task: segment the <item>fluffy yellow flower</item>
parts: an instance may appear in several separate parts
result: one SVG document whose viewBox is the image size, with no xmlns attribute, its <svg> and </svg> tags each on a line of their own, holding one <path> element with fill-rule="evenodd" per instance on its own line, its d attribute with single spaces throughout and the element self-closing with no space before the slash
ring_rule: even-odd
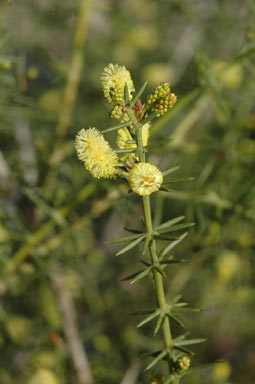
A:
<svg viewBox="0 0 255 384">
<path fill-rule="evenodd" d="M 119 104 L 123 104 L 124 98 L 124 92 L 125 84 L 127 84 L 129 92 L 129 98 L 131 101 L 132 97 L 131 92 L 135 91 L 134 85 L 129 71 L 127 70 L 125 66 L 121 66 L 117 64 L 113 65 L 114 64 L 109 64 L 104 70 L 101 78 L 104 95 L 108 101 L 114 103 Z"/>
<path fill-rule="evenodd" d="M 159 189 L 161 185 L 163 180 L 163 176 L 160 170 L 155 166 L 149 163 L 138 163 L 129 171 L 128 178 L 129 183 L 132 191 L 142 196 L 151 194 Z"/>
<path fill-rule="evenodd" d="M 129 132 L 127 128 L 123 128 L 118 130 L 116 142 L 118 146 L 120 149 L 135 148 L 137 147 L 136 144 L 128 144 L 127 141 L 132 140 L 132 137 Z M 150 123 L 147 123 L 142 126 L 142 135 L 143 145 L 146 146 L 148 142 L 149 134 Z"/>
<path fill-rule="evenodd" d="M 102 134 L 95 128 L 90 128 L 86 130 L 84 128 L 78 132 L 75 142 L 75 146 L 78 158 L 84 163 L 86 169 L 96 178 L 114 178 L 116 174 L 116 168 L 115 168 L 118 164 L 118 157 L 113 151 L 109 144 L 104 138 Z"/>
</svg>

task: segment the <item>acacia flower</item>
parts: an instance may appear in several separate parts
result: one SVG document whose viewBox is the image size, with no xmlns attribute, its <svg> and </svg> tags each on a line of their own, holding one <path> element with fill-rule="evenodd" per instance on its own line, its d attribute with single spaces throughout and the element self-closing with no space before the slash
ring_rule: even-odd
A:
<svg viewBox="0 0 255 384">
<path fill-rule="evenodd" d="M 101 78 L 104 95 L 108 101 L 114 103 L 119 104 L 123 104 L 124 98 L 124 92 L 125 85 L 126 83 L 129 91 L 129 98 L 131 101 L 132 97 L 131 92 L 135 91 L 134 85 L 129 71 L 127 70 L 125 66 L 121 66 L 117 64 L 110 64 L 106 67 L 105 67 Z"/>
<path fill-rule="evenodd" d="M 118 159 L 117 155 L 113 151 L 108 142 L 104 138 L 102 134 L 94 127 L 86 130 L 82 128 L 78 133 L 75 140 L 75 146 L 78 158 L 83 162 L 86 169 L 96 178 L 114 178 L 117 172 L 115 167 L 118 165 Z"/>
<path fill-rule="evenodd" d="M 142 196 L 151 194 L 159 189 L 161 185 L 163 180 L 163 176 L 160 170 L 155 166 L 149 163 L 137 163 L 129 172 L 128 176 L 128 180 L 132 191 Z"/>
</svg>

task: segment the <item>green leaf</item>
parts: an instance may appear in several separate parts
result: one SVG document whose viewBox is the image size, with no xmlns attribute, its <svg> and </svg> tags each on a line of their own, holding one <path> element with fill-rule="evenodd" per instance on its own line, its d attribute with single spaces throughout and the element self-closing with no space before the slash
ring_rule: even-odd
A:
<svg viewBox="0 0 255 384">
<path fill-rule="evenodd" d="M 158 317 L 154 332 L 154 335 L 155 337 L 158 332 L 162 324 L 164 319 L 165 319 L 165 315 L 164 313 L 160 313 L 159 317 Z"/>
<path fill-rule="evenodd" d="M 183 322 L 179 319 L 173 315 L 169 313 L 167 313 L 167 316 L 171 319 L 173 320 L 177 323 L 183 328 L 186 328 Z"/>
<path fill-rule="evenodd" d="M 168 184 L 182 182 L 187 182 L 192 181 L 195 179 L 192 177 L 178 177 L 174 178 L 164 178 L 163 183 L 163 185 Z"/>
<path fill-rule="evenodd" d="M 179 259 L 175 258 L 171 257 L 173 258 L 166 259 L 162 261 L 161 260 L 161 264 L 173 264 L 185 262 L 187 261 L 184 259 Z"/>
<path fill-rule="evenodd" d="M 129 101 L 129 89 L 127 83 L 125 83 L 124 92 L 124 97 L 125 105 L 127 105 Z"/>
<path fill-rule="evenodd" d="M 155 365 L 167 355 L 167 350 L 163 350 L 145 369 L 146 371 L 150 369 Z"/>
<path fill-rule="evenodd" d="M 174 225 L 169 228 L 167 228 L 159 229 L 158 231 L 160 234 L 167 233 L 180 230 L 183 229 L 185 229 L 191 227 L 195 225 L 195 223 L 184 223 L 182 224 Z"/>
<path fill-rule="evenodd" d="M 128 232 L 136 234 L 140 234 L 144 232 L 143 231 L 138 229 L 133 229 L 125 227 L 124 226 L 124 230 L 128 231 Z"/>
<path fill-rule="evenodd" d="M 177 240 L 180 238 L 177 236 L 171 236 L 158 234 L 154 234 L 153 237 L 154 239 L 165 240 Z"/>
<path fill-rule="evenodd" d="M 165 248 L 164 249 L 162 252 L 162 256 L 164 256 L 170 251 L 178 244 L 187 236 L 188 232 L 186 232 L 182 235 L 181 235 L 179 239 L 175 241 L 174 241 Z"/>
<path fill-rule="evenodd" d="M 164 177 L 174 172 L 180 168 L 180 166 L 177 166 L 170 168 L 162 172 L 162 173 Z"/>
<path fill-rule="evenodd" d="M 173 312 L 201 312 L 201 309 L 193 308 L 184 308 L 180 306 L 176 305 L 172 305 L 174 306 L 171 306 Z M 186 304 L 185 302 L 184 304 Z"/>
<path fill-rule="evenodd" d="M 181 221 L 186 217 L 184 216 L 180 216 L 178 217 L 177 217 L 173 219 L 168 220 L 167 222 L 163 223 L 155 228 L 155 230 L 158 230 L 156 231 L 163 229 L 165 229 L 175 224 L 176 224 Z"/>
<path fill-rule="evenodd" d="M 138 234 L 134 234 L 134 235 L 127 236 L 114 239 L 110 240 L 104 243 L 107 244 L 111 244 L 124 242 L 128 242 L 135 239 L 139 238 L 142 235 Z"/>
<path fill-rule="evenodd" d="M 184 333 L 175 338 L 174 337 L 173 343 L 174 341 L 174 344 L 179 341 L 184 340 L 185 340 L 188 335 L 189 337 L 190 332 L 188 331 Z"/>
<path fill-rule="evenodd" d="M 142 359 L 143 358 L 150 357 L 152 356 L 153 357 L 157 357 L 161 351 L 162 350 L 157 350 L 159 351 L 148 352 L 141 354 Z"/>
<path fill-rule="evenodd" d="M 137 276 L 138 275 L 146 269 L 142 269 L 144 270 L 141 270 L 132 274 L 129 275 L 123 278 L 122 281 L 126 281 L 131 280 Z"/>
<path fill-rule="evenodd" d="M 147 151 L 155 148 L 160 147 L 174 140 L 172 139 L 162 139 L 152 142 L 149 144 L 143 147 L 147 150 Z"/>
<path fill-rule="evenodd" d="M 133 248 L 137 245 L 144 239 L 145 235 L 139 237 L 138 238 L 129 244 L 125 247 L 120 250 L 116 255 L 117 256 L 118 256 L 128 251 Z"/>
<path fill-rule="evenodd" d="M 145 255 L 145 252 L 146 254 L 148 248 L 151 241 L 151 240 L 147 235 L 144 242 L 144 244 L 142 254 Z"/>
<path fill-rule="evenodd" d="M 182 294 L 178 294 L 180 295 L 176 295 L 171 301 L 174 305 L 176 303 L 181 299 L 182 295 Z"/>
<path fill-rule="evenodd" d="M 130 284 L 134 284 L 135 283 L 146 276 L 151 272 L 152 267 L 151 266 L 147 268 L 142 271 L 134 277 L 134 278 L 130 283 Z"/>
<path fill-rule="evenodd" d="M 145 260 L 141 259 L 140 262 L 148 267 L 149 266 L 151 266 L 151 263 Z"/>
<path fill-rule="evenodd" d="M 159 315 L 161 311 L 158 308 L 157 310 L 153 312 L 153 313 L 148 316 L 137 325 L 137 328 L 140 328 L 141 327 L 152 320 Z"/>
<path fill-rule="evenodd" d="M 128 149 L 114 149 L 114 152 L 117 153 L 134 153 L 138 150 L 135 148 L 128 148 L 130 149 L 126 148 Z"/>
<path fill-rule="evenodd" d="M 178 341 L 173 344 L 177 346 L 182 346 L 189 345 L 198 344 L 206 341 L 208 339 L 204 338 L 200 338 L 196 339 L 193 339 Z"/>
<path fill-rule="evenodd" d="M 161 191 L 167 192 L 171 192 L 172 191 L 168 188 L 162 185 L 161 185 L 159 189 Z"/>
<path fill-rule="evenodd" d="M 140 97 L 143 93 L 148 83 L 147 81 L 146 81 L 134 97 L 131 103 L 130 104 L 131 107 L 135 105 L 135 104 L 139 99 Z"/>
<path fill-rule="evenodd" d="M 120 124 L 117 125 L 113 127 L 111 127 L 102 131 L 102 133 L 104 133 L 120 129 L 121 128 L 123 128 L 132 124 L 132 123 L 131 119 L 130 121 Z"/>
<path fill-rule="evenodd" d="M 182 377 L 189 374 L 205 369 L 211 368 L 218 364 L 223 363 L 221 362 L 215 362 L 213 363 L 208 363 L 202 364 L 195 366 L 190 367 L 189 369 L 185 370 L 184 371 L 180 373 L 179 377 Z"/>
<path fill-rule="evenodd" d="M 155 112 L 151 114 L 145 118 L 141 120 L 141 124 L 143 125 L 147 123 L 152 121 L 153 119 L 157 117 L 158 112 Z"/>
<path fill-rule="evenodd" d="M 184 347 L 174 345 L 173 348 L 180 351 L 188 354 L 194 356 L 195 354 L 194 352 L 186 348 L 182 348 Z"/>
</svg>

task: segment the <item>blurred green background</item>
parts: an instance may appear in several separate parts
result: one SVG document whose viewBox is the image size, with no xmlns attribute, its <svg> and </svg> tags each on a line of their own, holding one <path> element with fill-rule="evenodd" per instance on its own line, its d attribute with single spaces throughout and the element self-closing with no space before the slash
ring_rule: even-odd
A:
<svg viewBox="0 0 255 384">
<path fill-rule="evenodd" d="M 152 282 L 148 279 L 131 286 L 121 279 L 139 268 L 140 248 L 116 259 L 117 246 L 104 245 L 106 241 L 124 234 L 123 226 L 140 226 L 140 201 L 134 196 L 127 197 L 128 185 L 121 181 L 95 180 L 86 172 L 74 153 L 74 137 L 79 129 L 94 126 L 102 131 L 115 123 L 109 119 L 109 107 L 103 97 L 100 81 L 102 70 L 110 62 L 125 65 L 130 71 L 137 89 L 148 79 L 147 94 L 161 81 L 168 81 L 178 97 L 178 103 L 167 115 L 156 121 L 151 130 L 151 137 L 158 138 L 166 136 L 175 140 L 150 155 L 150 161 L 163 169 L 172 164 L 181 166 L 177 176 L 194 176 L 195 182 L 179 185 L 170 193 L 161 193 L 152 199 L 155 223 L 183 214 L 197 224 L 175 252 L 189 260 L 186 264 L 169 268 L 166 283 L 168 298 L 181 293 L 186 301 L 205 310 L 182 318 L 193 338 L 206 337 L 209 341 L 194 348 L 196 355 L 192 360 L 193 364 L 223 360 L 218 366 L 184 378 L 183 384 L 255 384 L 255 309 L 254 240 L 255 198 L 254 168 L 255 150 L 255 2 L 251 0 L 136 0 L 73 0 L 46 0 L 2 1 L 0 5 L 0 271 L 0 384 L 54 384 L 85 383 L 74 362 L 74 340 L 78 340 L 84 348 L 96 384 L 116 384 L 149 383 L 150 373 L 143 374 L 144 360 L 139 359 L 142 353 L 156 349 L 161 344 L 160 337 L 153 338 L 151 326 L 137 330 L 138 319 L 130 314 L 141 308 L 151 307 L 154 299 Z M 114 144 L 115 134 L 109 134 L 106 139 Z M 182 331 L 177 327 L 173 329 L 176 335 Z M 164 372 L 164 364 L 156 369 Z"/>
</svg>

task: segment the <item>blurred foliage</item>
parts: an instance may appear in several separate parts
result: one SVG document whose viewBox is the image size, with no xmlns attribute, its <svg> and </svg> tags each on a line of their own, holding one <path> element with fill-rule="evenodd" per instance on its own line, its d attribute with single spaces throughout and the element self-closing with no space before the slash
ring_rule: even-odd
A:
<svg viewBox="0 0 255 384">
<path fill-rule="evenodd" d="M 91 125 L 103 130 L 112 125 L 111 120 L 105 117 L 105 105 L 100 85 L 100 76 L 103 69 L 110 62 L 127 65 L 138 88 L 145 79 L 149 81 L 148 91 L 160 81 L 169 81 L 178 97 L 177 106 L 154 124 L 151 132 L 157 139 L 165 135 L 175 139 L 162 150 L 153 152 L 152 161 L 163 169 L 172 164 L 181 164 L 181 175 L 193 175 L 197 180 L 154 200 L 155 222 L 184 214 L 197 224 L 176 252 L 190 260 L 181 267 L 173 266 L 167 281 L 168 297 L 181 293 L 192 304 L 204 309 L 203 313 L 182 317 L 195 337 L 208 337 L 208 341 L 197 348 L 199 357 L 194 357 L 192 363 L 224 360 L 222 364 L 183 379 L 183 383 L 234 384 L 255 383 L 255 347 L 254 308 L 255 301 L 254 246 L 255 193 L 254 171 L 255 149 L 255 22 L 255 4 L 253 0 L 238 1 L 218 0 L 142 0 L 138 1 L 94 0 L 89 6 L 87 39 L 81 53 L 84 58 L 78 91 L 67 134 L 59 147 L 53 173 L 50 161 L 56 142 L 56 127 L 59 120 L 72 52 L 72 43 L 79 5 L 78 1 L 56 0 L 29 0 L 22 2 L 13 0 L 0 3 L 1 32 L 0 37 L 0 220 L 0 327 L 0 384 L 52 384 L 79 383 L 65 338 L 63 317 L 59 311 L 59 298 L 52 285 L 53 262 L 59 263 L 64 287 L 72 297 L 77 314 L 79 330 L 96 383 L 119 383 L 136 358 L 151 348 L 158 348 L 150 327 L 140 331 L 136 329 L 137 319 L 131 316 L 141 305 L 149 307 L 153 293 L 152 286 L 143 282 L 134 286 L 122 281 L 123 276 L 133 272 L 138 256 L 133 252 L 115 259 L 116 247 L 104 245 L 105 241 L 123 234 L 122 226 L 139 225 L 139 207 L 137 198 L 127 196 L 127 185 L 94 180 L 86 173 L 74 154 L 73 139 L 79 129 Z M 150 377 L 140 373 L 136 383 L 147 383 Z"/>
</svg>

